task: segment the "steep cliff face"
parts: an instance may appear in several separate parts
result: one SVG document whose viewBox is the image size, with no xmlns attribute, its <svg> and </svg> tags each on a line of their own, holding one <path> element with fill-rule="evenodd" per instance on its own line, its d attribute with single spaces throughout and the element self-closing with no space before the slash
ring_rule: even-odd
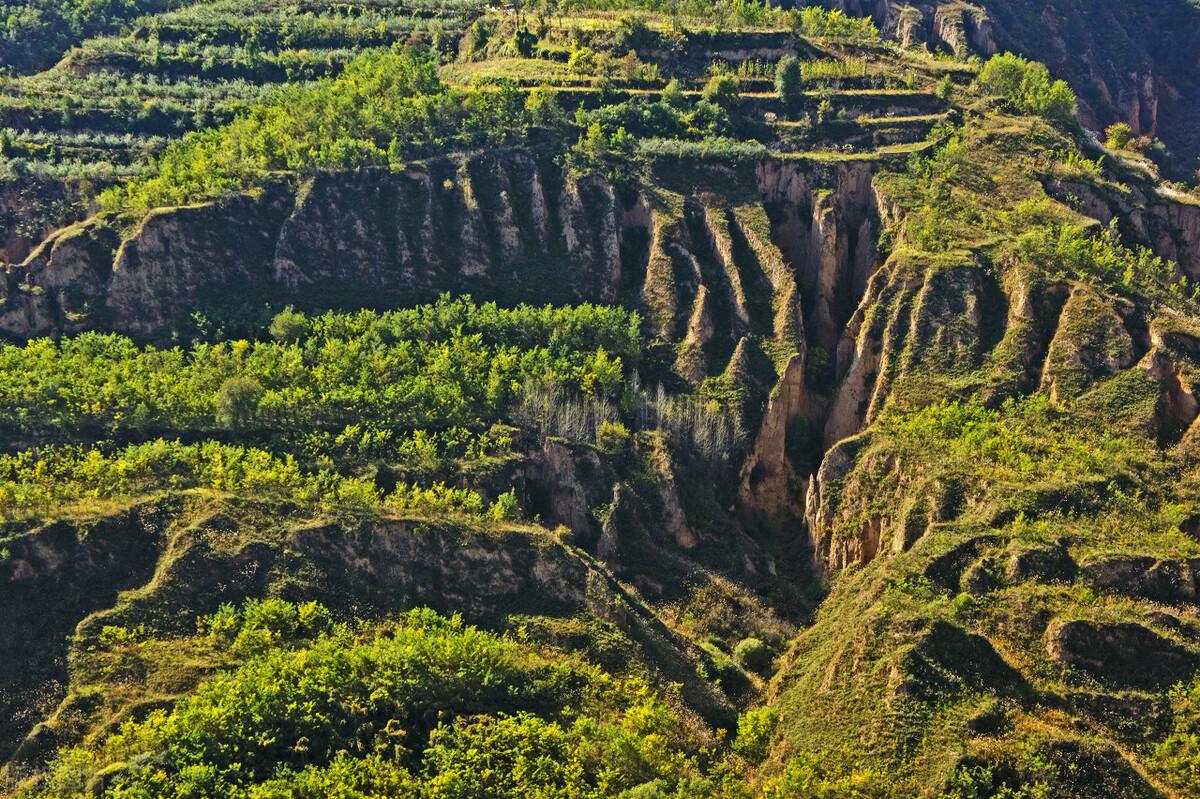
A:
<svg viewBox="0 0 1200 799">
<path fill-rule="evenodd" d="M 30 255 L 31 251 L 57 229 L 74 221 L 83 213 L 84 199 L 84 186 L 78 181 L 66 181 L 28 176 L 12 176 L 0 180 L 0 263 L 20 263 Z M 88 188 L 94 190 L 94 184 Z"/>
<path fill-rule="evenodd" d="M 17 339 L 101 327 L 144 337 L 163 336 L 199 309 L 229 313 L 230 307 L 289 302 L 308 308 L 379 306 L 427 300 L 446 290 L 491 296 L 504 301 L 613 301 L 620 287 L 624 203 L 601 180 L 567 180 L 560 169 L 519 154 L 430 163 L 399 174 L 363 173 L 318 175 L 293 188 L 276 184 L 254 197 L 241 196 L 196 206 L 155 210 L 124 235 L 100 218 L 58 232 L 7 274 L 0 330 Z M 569 279 L 554 272 L 567 262 L 577 267 Z"/>
</svg>

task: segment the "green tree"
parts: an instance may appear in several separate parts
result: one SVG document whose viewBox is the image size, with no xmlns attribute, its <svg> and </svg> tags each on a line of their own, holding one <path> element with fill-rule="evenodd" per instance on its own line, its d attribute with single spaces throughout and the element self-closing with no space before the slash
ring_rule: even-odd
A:
<svg viewBox="0 0 1200 799">
<path fill-rule="evenodd" d="M 686 102 L 685 96 L 677 79 L 673 78 L 666 85 L 662 94 L 662 101 L 672 108 L 677 109 L 683 108 Z"/>
<path fill-rule="evenodd" d="M 568 59 L 567 70 L 573 74 L 583 76 L 591 75 L 595 73 L 597 65 L 597 54 L 590 48 L 584 46 L 573 51 Z"/>
<path fill-rule="evenodd" d="M 936 95 L 941 102 L 945 103 L 949 103 L 953 100 L 955 89 L 955 85 L 953 80 L 950 75 L 945 75 L 938 84 L 936 90 Z"/>
<path fill-rule="evenodd" d="M 740 82 L 736 75 L 725 72 L 721 72 L 712 76 L 704 86 L 702 94 L 704 100 L 711 102 L 727 110 L 733 109 L 740 103 L 741 95 L 741 87 Z"/>
<path fill-rule="evenodd" d="M 262 386 L 255 378 L 243 376 L 235 376 L 224 381 L 217 392 L 215 399 L 215 414 L 218 424 L 228 429 L 239 430 L 247 426 L 256 417 L 264 391 Z"/>
<path fill-rule="evenodd" d="M 309 325 L 307 316 L 301 312 L 296 311 L 291 305 L 274 317 L 268 329 L 269 334 L 277 341 L 290 344 L 300 341 L 308 333 Z"/>
<path fill-rule="evenodd" d="M 557 90 L 547 85 L 542 85 L 531 90 L 525 102 L 525 111 L 533 125 L 548 128 L 562 128 L 567 124 L 568 119 L 559 102 Z"/>
<path fill-rule="evenodd" d="M 1005 52 L 992 57 L 983 67 L 977 79 L 977 86 L 983 91 L 993 96 L 1005 99 L 1020 112 L 1039 116 L 1057 122 L 1070 122 L 1076 119 L 1076 96 L 1064 80 L 1052 80 L 1047 68 L 1042 64 Z"/>
<path fill-rule="evenodd" d="M 1106 128 L 1106 145 L 1109 149 L 1118 150 L 1123 150 L 1130 149 L 1133 141 L 1133 132 L 1131 126 L 1123 122 L 1118 122 Z"/>
<path fill-rule="evenodd" d="M 775 88 L 780 100 L 786 109 L 793 111 L 801 106 L 804 98 L 802 69 L 798 59 L 792 56 L 785 56 L 778 62 L 775 73 Z"/>
</svg>

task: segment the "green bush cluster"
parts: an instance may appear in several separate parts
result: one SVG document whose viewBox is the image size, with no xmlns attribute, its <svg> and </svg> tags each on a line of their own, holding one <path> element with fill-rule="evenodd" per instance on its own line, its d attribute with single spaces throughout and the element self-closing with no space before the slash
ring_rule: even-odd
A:
<svg viewBox="0 0 1200 799">
<path fill-rule="evenodd" d="M 74 446 L 32 449 L 0 456 L 0 516 L 11 519 L 37 516 L 103 500 L 120 500 L 165 490 L 203 489 L 287 502 L 306 512 L 322 512 L 351 517 L 373 515 L 388 511 L 407 515 L 464 517 L 478 520 L 505 521 L 518 515 L 515 494 L 505 493 L 490 505 L 474 491 L 436 483 L 429 487 L 401 484 L 385 496 L 371 480 L 344 476 L 329 470 L 307 471 L 290 455 L 276 456 L 264 450 L 211 441 L 188 445 L 177 440 L 157 439 L 112 451 Z"/>
<path fill-rule="evenodd" d="M 1006 99 L 1020 112 L 1038 116 L 1057 122 L 1073 122 L 1076 118 L 1076 95 L 1065 81 L 1052 79 L 1047 68 L 1042 64 L 1028 60 L 1012 54 L 1006 53 L 995 55 L 985 63 L 977 79 L 978 87 L 989 94 Z"/>
<path fill-rule="evenodd" d="M 1189 280 L 1177 278 L 1174 264 L 1164 260 L 1145 247 L 1126 247 L 1122 242 L 1115 221 L 1097 236 L 1078 224 L 1051 221 L 1027 227 L 1016 239 L 1016 250 L 1020 257 L 1052 274 L 1094 280 L 1111 286 L 1139 292 L 1152 297 L 1161 297 L 1165 294 L 1181 297 L 1191 296 Z"/>
<path fill-rule="evenodd" d="M 1044 481 L 1060 475 L 1067 484 L 1082 480 L 1089 475 L 1118 473 L 1145 454 L 1145 447 L 1106 431 L 1096 431 L 1090 436 L 1075 431 L 1071 416 L 1056 408 L 1045 395 L 1035 395 L 1022 401 L 1009 400 L 999 409 L 987 409 L 979 401 L 938 403 L 913 412 L 890 417 L 882 422 L 881 434 L 901 451 L 949 470 L 958 470 L 990 485 L 1021 482 L 1035 476 Z"/>
<path fill-rule="evenodd" d="M 1200 678 L 1187 683 L 1182 683 L 1171 690 L 1170 697 L 1173 713 L 1173 727 L 1169 735 L 1156 746 L 1154 755 L 1161 773 L 1167 775 L 1171 786 L 1192 795 L 1200 793 Z"/>
<path fill-rule="evenodd" d="M 433 799 L 643 796 L 705 797 L 721 793 L 720 777 L 704 752 L 704 741 L 644 683 L 635 678 L 613 678 L 585 661 L 537 649 L 424 610 L 378 629 L 332 625 L 321 607 L 268 601 L 236 609 L 228 606 L 202 622 L 202 632 L 219 643 L 246 641 L 244 665 L 210 680 L 170 710 L 155 710 L 140 720 L 129 720 L 101 740 L 67 749 L 53 762 L 49 776 L 35 794 L 41 797 L 140 797 L 220 796 L 235 799 L 406 796 Z"/>
<path fill-rule="evenodd" d="M 449 88 L 439 79 L 436 58 L 427 50 L 407 49 L 381 53 L 369 53 L 352 61 L 338 77 L 309 85 L 289 85 L 279 90 L 274 100 L 256 105 L 230 125 L 196 134 L 166 149 L 151 176 L 105 192 L 99 202 L 109 212 L 140 211 L 159 206 L 176 205 L 247 188 L 267 172 L 279 170 L 306 171 L 322 169 L 398 165 L 411 158 L 471 146 L 511 143 L 521 140 L 530 123 L 524 98 L 511 83 L 481 86 L 467 90 Z"/>
<path fill-rule="evenodd" d="M 838 9 L 829 10 L 818 6 L 809 6 L 800 11 L 794 18 L 794 29 L 802 35 L 817 38 L 835 38 L 862 41 L 877 41 L 880 33 L 873 21 L 868 17 L 853 17 Z"/>
</svg>

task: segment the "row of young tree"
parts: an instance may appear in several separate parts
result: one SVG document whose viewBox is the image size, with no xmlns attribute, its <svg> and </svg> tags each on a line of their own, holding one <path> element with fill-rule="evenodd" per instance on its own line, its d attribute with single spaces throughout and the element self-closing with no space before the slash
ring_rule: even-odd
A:
<svg viewBox="0 0 1200 799">
<path fill-rule="evenodd" d="M 393 430 L 483 429 L 506 415 L 528 382 L 553 385 L 589 396 L 621 396 L 627 368 L 635 367 L 642 354 L 638 317 L 622 310 L 594 306 L 505 309 L 447 298 L 433 305 L 387 313 L 327 314 L 311 318 L 295 312 L 281 313 L 272 325 L 273 340 L 196 344 L 192 349 L 140 347 L 120 335 L 89 333 L 59 341 L 44 340 L 0 348 L 0 426 L 14 433 L 39 434 L 53 440 L 152 434 L 191 434 L 230 431 L 236 434 L 340 431 L 353 424 L 384 426 Z"/>
<path fill-rule="evenodd" d="M 180 0 L 4 0 L 0 5 L 0 51 L 0 69 L 18 72 L 31 72 L 45 68 L 56 62 L 69 47 L 88 36 L 118 27 L 143 14 L 166 10 Z"/>
</svg>

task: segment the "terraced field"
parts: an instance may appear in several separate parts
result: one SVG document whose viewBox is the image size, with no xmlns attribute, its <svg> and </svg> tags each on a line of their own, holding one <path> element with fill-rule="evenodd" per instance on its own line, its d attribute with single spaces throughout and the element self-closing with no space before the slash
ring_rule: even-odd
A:
<svg viewBox="0 0 1200 799">
<path fill-rule="evenodd" d="M 567 112 L 623 98 L 661 99 L 671 79 L 683 97 L 698 98 L 711 75 L 725 71 L 738 78 L 740 99 L 762 123 L 741 135 L 785 154 L 823 149 L 825 155 L 922 142 L 947 111 L 947 103 L 935 95 L 940 80 L 969 80 L 971 68 L 960 61 L 940 60 L 877 41 L 824 36 L 798 37 L 776 17 L 715 32 L 701 21 L 646 12 L 530 12 L 517 17 L 512 10 L 489 9 L 482 0 L 250 0 L 201 0 L 136 18 L 124 31 L 83 40 L 48 71 L 0 79 L 0 260 L 19 263 L 50 230 L 94 210 L 97 191 L 142 173 L 167 145 L 191 132 L 228 122 L 284 84 L 295 85 L 338 74 L 348 61 L 367 51 L 427 44 L 442 55 L 442 80 L 457 86 L 512 82 L 524 91 L 553 86 Z M 802 55 L 804 80 L 819 112 L 788 115 L 780 106 L 773 87 L 774 64 L 783 53 Z M 29 204 L 20 199 L 34 184 L 60 198 L 59 202 Z"/>
</svg>

